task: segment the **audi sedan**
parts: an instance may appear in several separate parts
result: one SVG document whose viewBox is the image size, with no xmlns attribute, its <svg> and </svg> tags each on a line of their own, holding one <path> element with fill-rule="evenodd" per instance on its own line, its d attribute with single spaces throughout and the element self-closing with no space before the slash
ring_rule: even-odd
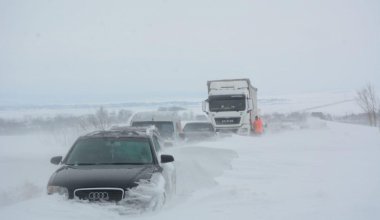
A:
<svg viewBox="0 0 380 220">
<path fill-rule="evenodd" d="M 174 160 L 173 156 L 169 155 L 161 154 L 162 150 L 159 135 L 153 128 L 131 128 L 127 127 L 122 129 L 94 132 L 78 138 L 65 157 L 59 156 L 51 158 L 51 163 L 62 165 L 59 169 L 53 173 L 48 183 L 47 190 L 48 195 L 56 193 L 65 195 L 70 199 L 75 199 L 93 201 L 111 201 L 118 202 L 126 199 L 130 190 L 137 187 L 142 182 L 149 182 L 157 174 L 165 179 L 165 190 L 164 194 L 171 190 L 175 187 L 175 173 L 167 169 Z"/>
</svg>

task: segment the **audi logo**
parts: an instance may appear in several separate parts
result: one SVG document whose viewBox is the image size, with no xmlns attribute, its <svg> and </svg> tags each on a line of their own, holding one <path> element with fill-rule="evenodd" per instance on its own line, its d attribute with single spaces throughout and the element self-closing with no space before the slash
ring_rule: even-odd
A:
<svg viewBox="0 0 380 220">
<path fill-rule="evenodd" d="M 109 196 L 107 192 L 90 192 L 88 196 L 89 200 L 109 200 Z"/>
</svg>

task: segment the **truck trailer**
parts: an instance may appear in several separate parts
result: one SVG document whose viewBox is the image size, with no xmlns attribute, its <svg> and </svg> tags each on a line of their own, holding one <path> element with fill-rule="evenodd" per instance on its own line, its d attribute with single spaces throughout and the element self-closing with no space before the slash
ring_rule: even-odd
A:
<svg viewBox="0 0 380 220">
<path fill-rule="evenodd" d="M 223 80 L 215 80 L 207 81 L 208 93 L 208 97 L 202 104 L 203 111 L 207 114 L 217 131 L 222 132 L 235 132 L 244 135 L 249 135 L 252 129 L 251 126 L 253 119 L 258 115 L 257 100 L 257 88 L 253 87 L 249 79 L 225 79 Z"/>
</svg>

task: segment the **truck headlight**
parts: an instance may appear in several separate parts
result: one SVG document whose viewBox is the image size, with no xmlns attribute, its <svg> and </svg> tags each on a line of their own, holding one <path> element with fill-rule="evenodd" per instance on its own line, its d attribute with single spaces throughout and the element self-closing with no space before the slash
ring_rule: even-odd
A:
<svg viewBox="0 0 380 220">
<path fill-rule="evenodd" d="M 47 188 L 47 192 L 50 196 L 50 194 L 54 194 L 56 193 L 60 195 L 64 195 L 64 196 L 68 197 L 68 189 L 66 187 L 56 186 L 48 186 Z"/>
</svg>

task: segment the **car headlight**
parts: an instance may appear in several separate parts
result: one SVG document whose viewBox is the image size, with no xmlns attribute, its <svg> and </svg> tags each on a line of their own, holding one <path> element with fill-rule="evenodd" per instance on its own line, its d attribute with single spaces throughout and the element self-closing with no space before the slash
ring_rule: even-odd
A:
<svg viewBox="0 0 380 220">
<path fill-rule="evenodd" d="M 60 195 L 64 195 L 64 196 L 68 197 L 68 189 L 66 187 L 56 186 L 48 186 L 47 188 L 47 192 L 50 196 L 50 194 L 54 194 L 56 193 Z"/>
</svg>

